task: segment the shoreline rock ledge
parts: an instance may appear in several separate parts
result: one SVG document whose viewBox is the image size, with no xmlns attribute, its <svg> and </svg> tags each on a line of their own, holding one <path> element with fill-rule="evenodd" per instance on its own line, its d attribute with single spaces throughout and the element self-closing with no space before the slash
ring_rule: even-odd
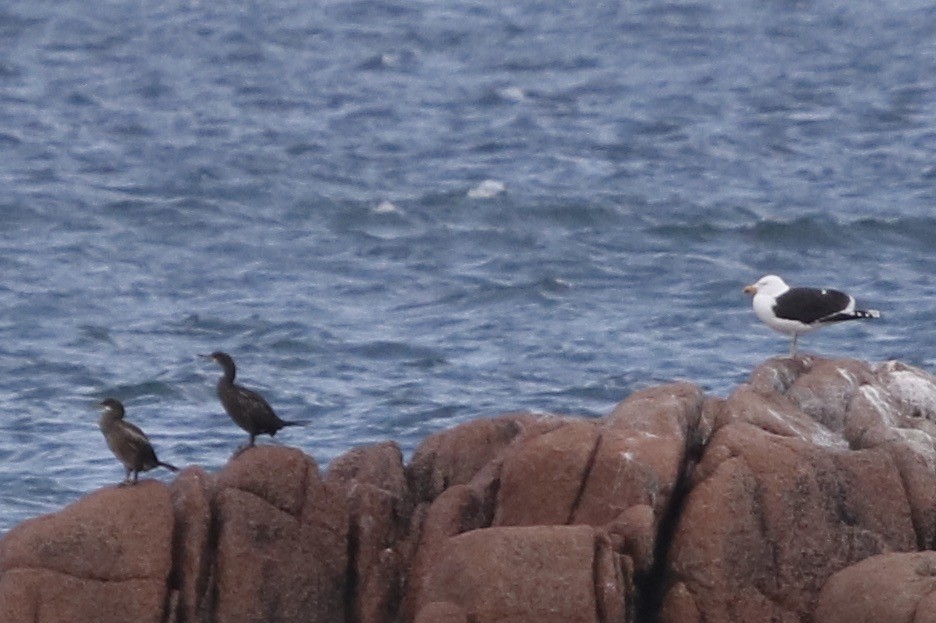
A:
<svg viewBox="0 0 936 623">
<path fill-rule="evenodd" d="M 393 441 L 356 448 L 334 460 L 325 473 L 299 449 L 266 445 L 244 452 L 215 475 L 190 466 L 168 485 L 149 479 L 134 487 L 107 487 L 58 512 L 21 523 L 0 539 L 0 622 L 9 623 L 97 622 L 180 623 L 298 622 L 357 623 L 695 623 L 768 621 L 814 623 L 936 621 L 936 489 L 936 376 L 896 361 L 873 365 L 862 361 L 803 356 L 767 360 L 726 398 L 709 397 L 691 383 L 672 383 L 634 393 L 601 419 L 516 413 L 474 420 L 427 437 L 406 466 Z"/>
</svg>

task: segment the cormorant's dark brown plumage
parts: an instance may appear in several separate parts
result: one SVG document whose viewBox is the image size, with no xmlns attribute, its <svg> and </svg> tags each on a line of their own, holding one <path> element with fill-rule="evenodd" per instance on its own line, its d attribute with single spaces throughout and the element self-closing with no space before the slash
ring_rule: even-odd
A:
<svg viewBox="0 0 936 623">
<path fill-rule="evenodd" d="M 262 396 L 253 391 L 234 383 L 236 368 L 233 358 L 225 352 L 216 351 L 207 356 L 222 366 L 224 372 L 217 384 L 217 394 L 225 410 L 232 420 L 249 434 L 248 447 L 254 447 L 256 435 L 268 434 L 272 437 L 283 427 L 305 424 L 302 422 L 281 420 Z"/>
<path fill-rule="evenodd" d="M 175 466 L 159 461 L 152 446 L 147 437 L 140 428 L 131 423 L 124 420 L 125 410 L 121 402 L 113 398 L 108 398 L 100 403 L 102 414 L 99 420 L 99 425 L 109 447 L 116 457 L 124 464 L 126 471 L 126 478 L 122 484 L 130 483 L 136 485 L 139 472 L 145 472 L 160 466 L 164 467 L 174 472 L 179 470 Z M 132 472 L 132 483 L 130 477 Z"/>
</svg>

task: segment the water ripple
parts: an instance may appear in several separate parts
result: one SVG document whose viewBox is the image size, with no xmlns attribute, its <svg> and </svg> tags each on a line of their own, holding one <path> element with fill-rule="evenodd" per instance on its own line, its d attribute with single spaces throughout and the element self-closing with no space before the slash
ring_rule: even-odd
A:
<svg viewBox="0 0 936 623">
<path fill-rule="evenodd" d="M 798 3 L 711 5 L 681 2 L 518 4 L 463 2 L 401 5 L 379 0 L 319 4 L 277 0 L 244 8 L 187 0 L 90 8 L 75 0 L 49 4 L 15 0 L 0 9 L 0 146 L 0 410 L 0 531 L 28 516 L 55 509 L 123 476 L 97 429 L 96 403 L 110 393 L 121 398 L 167 460 L 219 470 L 244 435 L 223 412 L 213 390 L 220 369 L 196 355 L 223 348 L 236 356 L 242 381 L 264 393 L 281 415 L 311 422 L 272 441 L 303 448 L 323 464 L 354 445 L 392 438 L 409 454 L 425 435 L 469 418 L 516 410 L 601 415 L 632 391 L 675 379 L 691 380 L 713 394 L 726 394 L 760 360 L 786 350 L 786 342 L 756 320 L 739 288 L 765 272 L 779 272 L 795 283 L 841 286 L 885 313 L 886 322 L 816 331 L 803 347 L 817 352 L 873 360 L 893 357 L 931 368 L 936 231 L 932 127 L 936 127 L 936 86 L 927 77 L 933 7 L 922 2 L 835 5 Z"/>
</svg>

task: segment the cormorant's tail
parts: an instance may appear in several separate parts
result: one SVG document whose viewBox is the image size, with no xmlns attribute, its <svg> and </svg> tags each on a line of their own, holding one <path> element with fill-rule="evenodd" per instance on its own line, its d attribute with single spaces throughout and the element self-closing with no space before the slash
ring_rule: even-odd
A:
<svg viewBox="0 0 936 623">
<path fill-rule="evenodd" d="M 178 472 L 180 468 L 178 468 L 173 465 L 163 462 L 159 461 L 158 465 L 167 469 L 168 469 L 173 472 Z"/>
<path fill-rule="evenodd" d="M 837 313 L 822 319 L 821 323 L 828 323 L 862 319 L 871 319 L 880 318 L 881 316 L 880 312 L 876 310 L 855 310 L 851 312 L 843 312 Z"/>
<path fill-rule="evenodd" d="M 303 420 L 299 420 L 301 421 L 283 421 L 282 423 L 283 427 L 292 426 L 304 426 L 308 424 L 310 422 Z"/>
</svg>

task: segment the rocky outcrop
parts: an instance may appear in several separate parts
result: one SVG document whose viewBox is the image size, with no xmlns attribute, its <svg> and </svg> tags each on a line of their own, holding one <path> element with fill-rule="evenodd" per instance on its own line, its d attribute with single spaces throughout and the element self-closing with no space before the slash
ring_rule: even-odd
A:
<svg viewBox="0 0 936 623">
<path fill-rule="evenodd" d="M 62 511 L 23 523 L 7 534 L 0 545 L 0 620 L 11 623 L 23 621 L 99 621 L 103 623 L 131 621 L 160 623 L 168 606 L 167 588 L 171 571 L 173 526 L 170 496 L 167 487 L 155 482 L 143 482 L 136 487 L 112 488 L 98 491 Z"/>
<path fill-rule="evenodd" d="M 663 621 L 809 621 L 825 582 L 835 573 L 866 558 L 884 553 L 913 551 L 931 546 L 934 527 L 932 487 L 936 484 L 933 425 L 936 420 L 936 378 L 900 364 L 886 364 L 874 370 L 864 362 L 781 359 L 763 365 L 716 410 L 713 434 L 692 476 L 688 494 L 670 550 L 668 579 L 672 584 L 665 601 Z"/>
<path fill-rule="evenodd" d="M 428 437 L 405 466 L 400 448 L 391 441 L 349 451 L 321 474 L 314 460 L 299 450 L 267 445 L 242 453 L 216 475 L 193 466 L 167 486 L 154 481 L 96 492 L 60 512 L 23 523 L 0 540 L 0 620 L 5 622 L 100 621 L 205 622 L 347 621 L 353 623 L 570 623 L 786 621 L 804 623 L 930 620 L 936 575 L 936 497 L 936 377 L 894 361 L 876 367 L 860 361 L 800 357 L 768 360 L 726 399 L 708 397 L 692 383 L 674 383 L 636 392 L 601 419 L 515 413 L 466 423 Z"/>
<path fill-rule="evenodd" d="M 439 604 L 448 604 L 472 621 L 562 621 L 569 623 L 591 623 L 595 621 L 624 621 L 627 587 L 619 559 L 605 534 L 589 526 L 542 525 L 526 527 L 500 527 L 471 530 L 447 539 L 440 546 L 421 579 L 418 611 L 422 620 L 435 620 L 422 612 Z"/>
<path fill-rule="evenodd" d="M 868 558 L 838 572 L 827 581 L 820 594 L 814 618 L 817 623 L 931 623 L 936 621 L 936 552 L 922 552 L 885 554 Z"/>
<path fill-rule="evenodd" d="M 324 483 L 314 461 L 299 450 L 288 448 L 258 447 L 240 456 L 216 477 L 212 500 L 213 516 L 214 563 L 212 567 L 214 612 L 217 623 L 264 621 L 331 622 L 345 620 L 345 585 L 347 566 L 348 517 L 345 491 Z"/>
</svg>

